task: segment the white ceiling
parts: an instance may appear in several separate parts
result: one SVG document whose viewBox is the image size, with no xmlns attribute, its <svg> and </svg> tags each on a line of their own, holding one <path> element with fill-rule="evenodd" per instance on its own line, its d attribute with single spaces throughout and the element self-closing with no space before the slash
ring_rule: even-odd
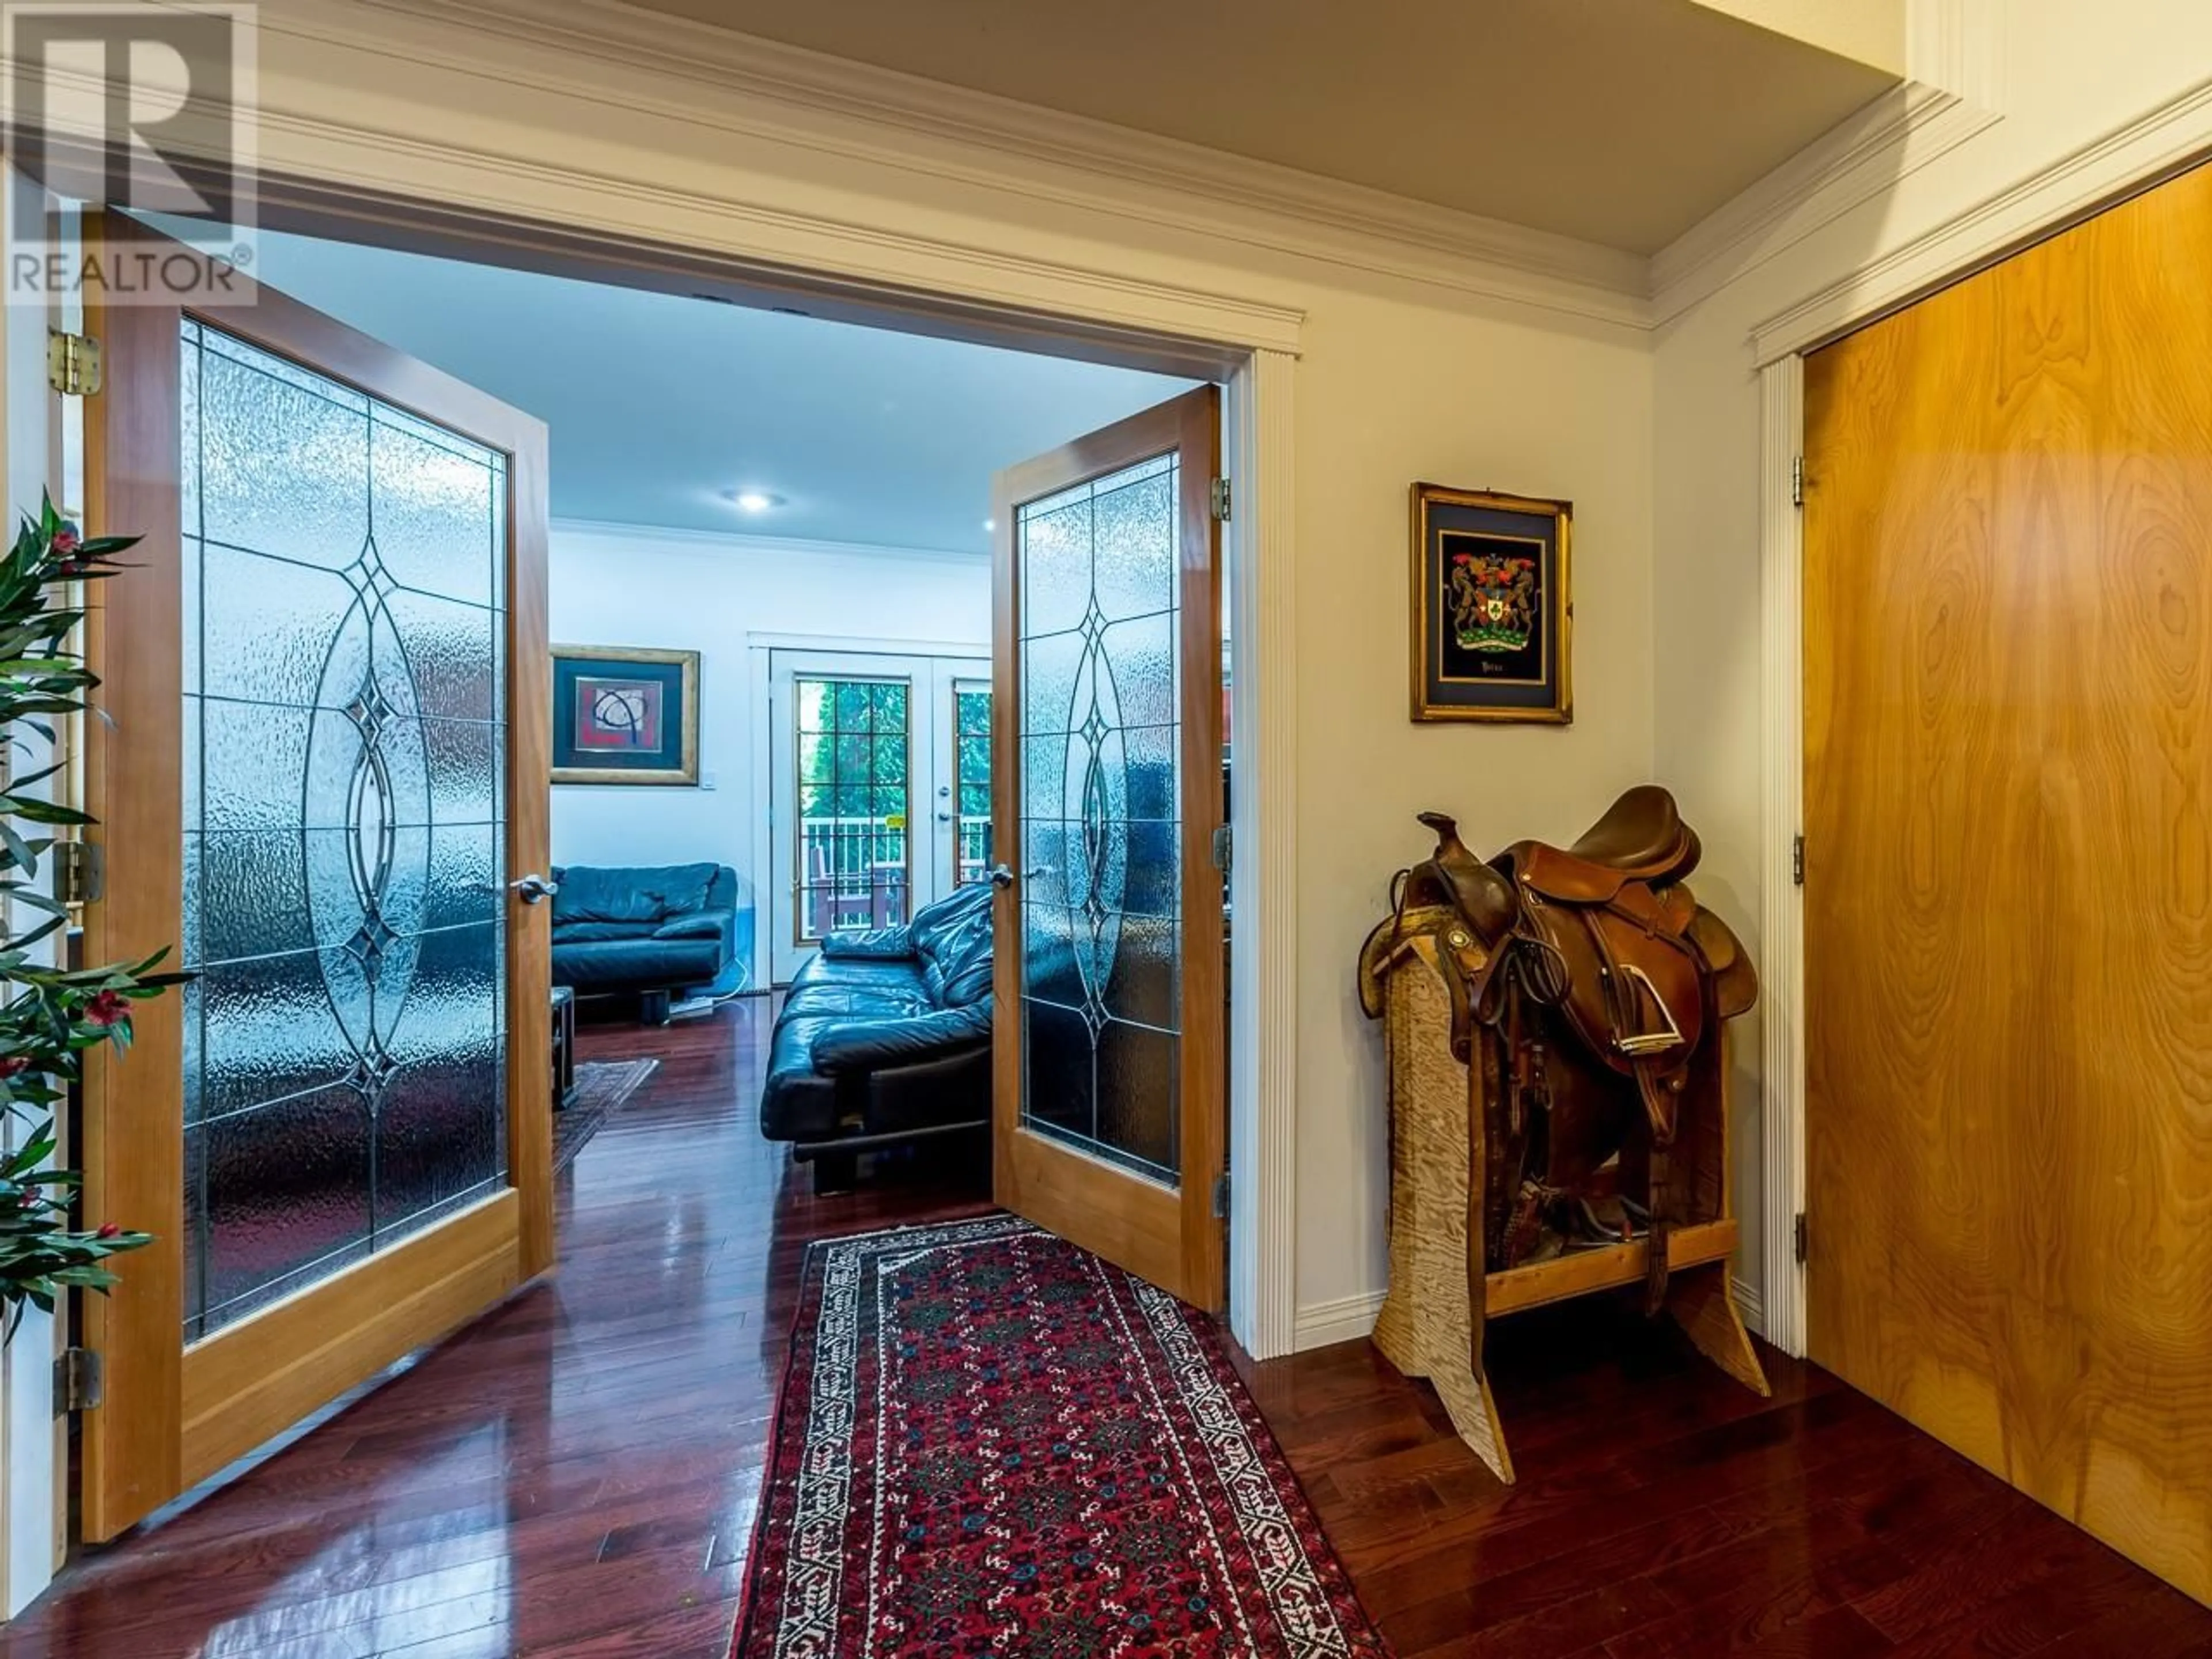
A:
<svg viewBox="0 0 2212 1659">
<path fill-rule="evenodd" d="M 966 0 L 637 0 L 638 6 L 778 42 L 1639 253 L 1655 252 L 1803 146 L 1901 79 L 1904 0 L 1117 0 L 1109 8 Z"/>
<path fill-rule="evenodd" d="M 259 279 L 546 421 L 550 431 L 550 507 L 561 518 L 985 554 L 994 472 L 1187 390 L 1192 382 L 1083 362 L 317 239 L 263 232 L 256 270 Z M 744 514 L 724 497 L 742 489 L 773 493 L 783 504 L 763 514 Z"/>
</svg>

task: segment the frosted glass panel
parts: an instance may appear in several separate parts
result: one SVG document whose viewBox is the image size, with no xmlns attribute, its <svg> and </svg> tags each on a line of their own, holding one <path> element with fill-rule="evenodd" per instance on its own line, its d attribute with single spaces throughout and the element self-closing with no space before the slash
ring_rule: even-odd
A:
<svg viewBox="0 0 2212 1659">
<path fill-rule="evenodd" d="M 202 975 L 186 994 L 186 1338 L 198 1339 L 504 1184 L 503 613 L 508 477 L 504 456 L 201 324 L 184 328 L 185 628 L 185 950 Z"/>
<path fill-rule="evenodd" d="M 1179 462 L 1170 454 L 1024 507 L 1018 521 L 1024 883 L 1023 1115 L 1027 1126 L 1172 1185 L 1179 1172 L 1180 962 L 1177 604 Z"/>
</svg>

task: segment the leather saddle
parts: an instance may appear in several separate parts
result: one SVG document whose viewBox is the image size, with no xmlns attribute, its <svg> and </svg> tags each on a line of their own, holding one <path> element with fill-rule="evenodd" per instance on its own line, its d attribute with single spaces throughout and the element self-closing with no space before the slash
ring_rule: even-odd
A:
<svg viewBox="0 0 2212 1659">
<path fill-rule="evenodd" d="M 1435 853 L 1401 878 L 1394 916 L 1371 934 L 1362 960 L 1362 1000 L 1379 1014 L 1383 961 L 1413 915 L 1444 917 L 1438 940 L 1458 971 L 1451 979 L 1454 1052 L 1470 1064 L 1479 1030 L 1497 1035 L 1506 1111 L 1491 1135 L 1489 1248 L 1496 1265 L 1511 1265 L 1511 1243 L 1499 1229 L 1522 1187 L 1532 1115 L 1541 1114 L 1541 1186 L 1549 1193 L 1597 1191 L 1596 1171 L 1626 1142 L 1640 1115 L 1648 1165 L 1652 1303 L 1664 1293 L 1667 1233 L 1683 1206 L 1670 1181 L 1669 1158 L 1695 1062 L 1722 1020 L 1749 1009 L 1757 996 L 1756 972 L 1725 924 L 1698 904 L 1686 882 L 1702 849 L 1668 791 L 1649 784 L 1629 790 L 1583 836 L 1566 848 L 1522 840 L 1486 863 L 1466 848 L 1450 817 L 1424 812 L 1419 820 L 1438 836 Z M 1583 1057 L 1616 1082 L 1592 1087 L 1589 1066 L 1564 1066 L 1551 1037 L 1564 1024 Z"/>
</svg>

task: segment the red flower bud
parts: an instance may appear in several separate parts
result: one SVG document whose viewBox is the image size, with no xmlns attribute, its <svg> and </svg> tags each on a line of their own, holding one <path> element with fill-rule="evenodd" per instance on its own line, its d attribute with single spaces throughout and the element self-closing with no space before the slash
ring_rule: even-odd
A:
<svg viewBox="0 0 2212 1659">
<path fill-rule="evenodd" d="M 51 544 L 52 550 L 57 554 L 65 556 L 75 551 L 81 544 L 81 534 L 75 526 L 65 521 L 53 534 Z"/>
<path fill-rule="evenodd" d="M 103 1224 L 96 1231 L 95 1237 L 103 1240 L 111 1239 L 118 1236 L 122 1231 L 118 1224 L 111 1222 Z"/>
<path fill-rule="evenodd" d="M 27 1070 L 30 1063 L 27 1059 L 21 1056 L 0 1057 L 0 1081 L 21 1074 Z"/>
<path fill-rule="evenodd" d="M 83 1011 L 83 1018 L 90 1024 L 105 1027 L 112 1026 L 126 1019 L 129 1012 L 129 1002 L 118 993 L 112 989 L 100 991 L 88 1002 Z"/>
</svg>

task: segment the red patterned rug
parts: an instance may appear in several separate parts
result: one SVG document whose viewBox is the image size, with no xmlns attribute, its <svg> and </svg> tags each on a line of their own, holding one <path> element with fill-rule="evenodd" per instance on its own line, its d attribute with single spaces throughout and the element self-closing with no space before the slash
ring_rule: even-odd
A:
<svg viewBox="0 0 2212 1659">
<path fill-rule="evenodd" d="M 818 1243 L 809 1254 L 733 1659 L 1092 1659 L 1092 1656 L 1297 1659 L 1387 1655 L 1276 1445 L 1224 1355 L 1212 1322 L 1141 1281 L 1015 1218 L 1002 1216 Z"/>
</svg>

